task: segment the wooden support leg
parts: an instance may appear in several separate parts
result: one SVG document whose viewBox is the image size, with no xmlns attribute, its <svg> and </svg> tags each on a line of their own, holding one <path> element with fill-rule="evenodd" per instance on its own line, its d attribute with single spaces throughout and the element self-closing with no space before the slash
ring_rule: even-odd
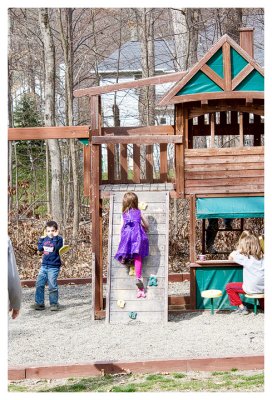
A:
<svg viewBox="0 0 272 400">
<path fill-rule="evenodd" d="M 196 224 L 195 205 L 195 195 L 191 195 L 190 198 L 190 262 L 195 262 L 196 260 Z"/>
</svg>

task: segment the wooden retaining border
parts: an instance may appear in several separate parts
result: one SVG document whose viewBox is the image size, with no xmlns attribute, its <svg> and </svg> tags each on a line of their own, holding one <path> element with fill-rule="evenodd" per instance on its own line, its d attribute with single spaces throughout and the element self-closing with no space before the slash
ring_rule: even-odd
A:
<svg viewBox="0 0 272 400">
<path fill-rule="evenodd" d="M 158 373 L 162 372 L 193 371 L 228 371 L 234 368 L 241 370 L 256 370 L 264 369 L 264 355 L 239 356 L 215 358 L 182 359 L 162 360 L 155 360 L 137 361 L 129 362 L 125 361 L 109 362 L 104 361 L 92 363 L 64 365 L 58 365 L 19 367 L 9 368 L 8 373 L 8 380 L 37 379 L 58 379 L 72 377 L 76 377 L 97 376 L 107 374 L 130 373 Z"/>
<path fill-rule="evenodd" d="M 92 278 L 88 278 L 61 278 L 57 281 L 59 285 L 72 284 L 88 284 L 92 282 Z M 169 274 L 168 281 L 171 282 L 182 282 L 188 280 L 190 280 L 190 273 L 176 273 L 172 274 Z M 33 287 L 35 286 L 36 280 L 21 280 L 21 286 L 28 287 Z M 107 278 L 103 276 L 103 284 L 107 283 Z"/>
</svg>

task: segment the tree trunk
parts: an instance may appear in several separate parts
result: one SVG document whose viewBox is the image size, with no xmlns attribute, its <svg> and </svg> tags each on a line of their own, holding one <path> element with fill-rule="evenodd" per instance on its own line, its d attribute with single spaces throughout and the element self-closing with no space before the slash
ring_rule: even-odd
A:
<svg viewBox="0 0 272 400">
<path fill-rule="evenodd" d="M 176 71 L 180 71 L 187 70 L 188 66 L 188 53 L 189 37 L 189 33 L 186 21 L 186 9 L 171 9 L 172 22 L 173 28 L 174 37 L 175 51 L 175 58 L 174 62 Z"/>
<path fill-rule="evenodd" d="M 45 126 L 55 126 L 55 49 L 49 21 L 48 9 L 44 8 L 39 8 L 39 18 L 40 26 L 44 48 L 44 58 L 45 80 L 45 100 L 44 123 Z M 51 203 L 52 218 L 57 221 L 62 228 L 63 222 L 62 191 L 61 189 L 62 179 L 62 174 L 61 155 L 59 143 L 57 139 L 49 139 L 48 144 L 51 162 L 51 195 L 52 205 Z"/>
<path fill-rule="evenodd" d="M 62 46 L 64 54 L 65 72 L 65 92 L 66 96 L 67 112 L 67 117 L 66 119 L 69 126 L 73 126 L 73 34 L 72 19 L 73 9 L 69 8 L 64 10 L 66 30 L 68 34 L 64 35 L 64 26 L 62 20 L 62 11 L 63 10 L 59 9 L 59 20 Z M 77 146 L 76 145 L 75 139 L 70 139 L 70 146 L 71 162 L 73 178 L 73 228 L 72 237 L 74 241 L 77 238 L 79 225 L 79 189 L 78 166 Z"/>
</svg>

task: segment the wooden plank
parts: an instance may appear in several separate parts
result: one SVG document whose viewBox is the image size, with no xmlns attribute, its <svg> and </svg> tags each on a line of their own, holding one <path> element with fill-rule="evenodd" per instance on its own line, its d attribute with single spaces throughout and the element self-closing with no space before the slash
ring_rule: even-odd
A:
<svg viewBox="0 0 272 400">
<path fill-rule="evenodd" d="M 108 239 L 108 253 L 107 274 L 107 278 L 106 299 L 106 322 L 109 323 L 110 319 L 110 308 L 111 288 L 111 276 L 112 270 L 111 266 L 112 262 L 112 240 L 113 238 L 112 231 L 114 210 L 113 205 L 113 195 L 111 195 L 110 200 L 109 222 Z"/>
<path fill-rule="evenodd" d="M 212 113 L 210 115 L 210 125 L 211 141 L 211 148 L 214 148 L 215 146 L 215 115 L 216 114 Z"/>
<path fill-rule="evenodd" d="M 208 187 L 225 186 L 234 186 L 239 183 L 240 184 L 245 186 L 248 185 L 259 185 L 264 183 L 264 177 L 239 177 L 238 182 L 237 179 L 232 177 L 233 178 L 223 178 L 219 179 L 215 178 L 214 179 L 210 179 L 194 180 L 188 179 L 185 184 L 187 189 L 195 187 L 203 187 L 210 186 Z"/>
<path fill-rule="evenodd" d="M 159 312 L 146 312 L 142 311 L 137 313 L 137 319 L 133 320 L 129 318 L 129 313 L 112 312 L 111 315 L 111 323 L 127 323 L 131 325 L 135 324 L 137 327 L 139 322 L 146 323 L 157 323 L 162 321 L 164 317 L 164 313 L 163 311 Z"/>
<path fill-rule="evenodd" d="M 164 299 L 160 299 L 158 298 L 151 300 L 148 299 L 148 289 L 147 291 L 147 295 L 145 299 L 139 298 L 141 299 L 136 299 L 136 285 L 134 291 L 134 296 L 135 300 L 128 300 L 126 298 L 126 303 L 124 308 L 122 308 L 118 307 L 117 303 L 118 302 L 114 300 L 110 302 L 111 313 L 115 312 L 126 313 L 137 310 L 138 313 L 143 312 L 149 312 L 150 314 L 153 312 L 160 312 L 163 308 L 164 303 Z"/>
<path fill-rule="evenodd" d="M 91 96 L 100 94 L 109 93 L 115 91 L 127 89 L 136 88 L 148 85 L 153 85 L 177 81 L 187 74 L 186 70 L 185 71 L 177 72 L 169 74 L 157 75 L 157 76 L 139 79 L 131 82 L 125 82 L 108 85 L 100 86 L 96 86 L 82 89 L 78 89 L 73 92 L 74 97 L 81 97 L 86 95 Z"/>
<path fill-rule="evenodd" d="M 229 164 L 225 165 L 224 163 L 216 164 L 208 164 L 203 165 L 199 164 L 193 165 L 194 164 L 187 165 L 189 164 L 185 164 L 185 176 L 188 176 L 188 173 L 192 173 L 193 175 L 196 171 L 196 173 L 217 171 L 218 173 L 221 171 L 229 171 L 227 172 L 236 171 L 240 171 L 240 169 L 243 174 L 247 171 L 254 170 L 264 170 L 264 163 L 262 162 L 256 163 L 241 163 Z"/>
<path fill-rule="evenodd" d="M 131 136 L 92 136 L 92 143 L 97 145 L 98 144 L 145 144 L 166 143 L 182 143 L 182 135 L 143 135 L 142 136 L 138 135 Z"/>
<path fill-rule="evenodd" d="M 232 90 L 236 90 L 235 89 L 246 77 L 247 76 L 254 70 L 254 67 L 252 65 L 248 64 L 240 71 L 240 73 L 238 75 L 233 78 L 232 83 Z"/>
<path fill-rule="evenodd" d="M 143 261 L 143 268 L 146 269 L 148 263 L 148 268 L 152 268 L 155 267 L 160 268 L 158 267 L 164 266 L 164 259 L 162 256 L 158 257 L 156 253 L 153 255 L 149 255 L 147 259 L 146 257 Z M 115 268 L 120 268 L 120 263 L 112 257 L 112 267 Z M 112 254 L 114 255 L 116 252 L 118 247 L 117 243 L 119 244 L 119 242 L 114 242 L 117 244 L 114 247 L 112 244 Z M 120 236 L 118 236 L 118 237 L 120 241 Z M 149 240 L 151 239 L 149 236 Z M 164 242 L 165 244 L 165 239 Z"/>
<path fill-rule="evenodd" d="M 186 149 L 185 152 L 185 158 L 192 157 L 216 156 L 229 155 L 260 155 L 264 154 L 264 149 L 263 145 L 258 147 L 246 147 L 242 148 L 238 147 L 227 148 L 205 149 Z"/>
<path fill-rule="evenodd" d="M 240 113 L 239 116 L 239 141 L 240 147 L 243 147 L 244 145 L 244 138 L 243 121 L 243 113 Z"/>
<path fill-rule="evenodd" d="M 234 91 L 229 90 L 229 91 L 220 92 L 202 93 L 182 95 L 178 96 L 174 96 L 167 104 L 174 104 L 191 102 L 193 101 L 212 100 L 223 99 L 221 100 L 228 99 L 243 99 L 247 98 L 258 99 L 264 99 L 264 92 L 250 91 L 236 91 L 238 92 Z M 159 103 L 162 105 L 164 104 Z"/>
<path fill-rule="evenodd" d="M 113 183 L 114 181 L 114 171 L 115 167 L 114 158 L 115 146 L 111 144 L 108 144 L 107 147 L 107 151 L 108 169 L 108 181 L 109 183 Z"/>
<path fill-rule="evenodd" d="M 163 182 L 167 182 L 168 178 L 168 171 L 167 152 L 167 144 L 160 144 L 160 180 Z"/>
<path fill-rule="evenodd" d="M 102 201 L 99 194 L 100 175 L 101 167 L 100 146 L 91 145 L 91 156 L 92 167 L 91 182 L 92 194 L 91 198 L 92 234 L 92 251 L 95 255 L 94 298 L 94 304 L 93 309 L 94 313 L 103 309 L 103 274 L 102 251 Z M 101 134 L 101 105 L 100 100 L 96 97 L 91 97 L 90 100 L 91 124 L 91 128 L 97 128 Z"/>
<path fill-rule="evenodd" d="M 59 139 L 71 139 L 82 138 L 89 139 L 89 126 L 85 125 L 83 126 L 68 126 L 46 127 L 41 127 L 19 128 L 8 128 L 8 141 L 15 140 L 36 140 Z"/>
<path fill-rule="evenodd" d="M 264 162 L 264 156 L 262 155 L 251 155 L 247 156 L 240 154 L 242 155 L 230 156 L 223 156 L 219 155 L 216 157 L 209 157 L 209 156 L 185 158 L 185 165 L 187 164 L 188 165 L 195 164 L 195 165 L 204 163 L 217 164 L 223 163 L 234 164 L 235 162 L 242 163 L 247 163 Z"/>
<path fill-rule="evenodd" d="M 230 106 L 226 104 L 225 105 L 221 105 L 217 104 L 219 105 L 209 105 L 205 107 L 205 112 L 202 107 L 196 107 L 198 106 L 190 107 L 188 116 L 190 120 L 191 119 L 195 117 L 197 117 L 205 113 L 218 112 L 225 114 L 226 109 L 229 109 Z M 243 112 L 252 113 L 260 115 L 264 115 L 264 106 L 262 105 L 257 104 L 253 103 L 253 99 L 250 99 L 251 103 L 245 106 L 246 105 L 242 105 L 236 104 L 235 106 L 235 110 L 239 112 Z M 220 116 L 220 125 L 221 123 L 221 114 Z"/>
<path fill-rule="evenodd" d="M 186 180 L 191 179 L 189 180 L 196 179 L 194 180 L 210 179 L 214 178 L 219 179 L 233 178 L 248 177 L 263 177 L 264 175 L 264 169 L 249 169 L 245 168 L 244 170 L 238 169 L 240 170 L 228 170 L 230 171 L 223 170 L 217 171 L 219 170 L 212 171 L 210 170 L 205 173 L 206 172 L 200 171 L 194 171 L 186 172 L 185 177 Z"/>
<path fill-rule="evenodd" d="M 124 183 L 128 181 L 128 169 L 127 150 L 127 145 L 125 144 L 121 144 L 120 147 L 120 164 L 121 178 L 121 182 L 123 182 Z"/>
<path fill-rule="evenodd" d="M 242 194 L 247 193 L 263 193 L 264 191 L 264 185 L 239 185 L 235 186 L 227 186 L 229 187 L 221 186 L 213 188 L 209 187 L 188 187 L 190 188 L 185 187 L 185 193 L 189 195 L 196 194 L 200 195 L 201 194 L 213 194 L 222 193 L 220 194 L 227 193 L 238 193 Z"/>
<path fill-rule="evenodd" d="M 140 190 L 142 191 L 135 190 L 136 193 L 140 202 L 146 202 L 147 204 L 147 209 L 145 210 L 149 210 L 153 207 L 153 203 L 155 204 L 159 203 L 163 203 L 164 198 L 164 194 L 163 191 L 154 193 L 150 192 L 145 192 L 143 191 L 143 184 L 139 184 L 141 185 L 137 185 L 137 190 L 140 186 L 142 187 Z M 122 193 L 116 193 L 115 202 L 116 203 L 122 203 L 124 194 Z"/>
<path fill-rule="evenodd" d="M 192 267 L 194 266 L 190 266 L 190 308 L 193 310 L 197 309 L 196 308 L 196 272 L 195 268 Z"/>
<path fill-rule="evenodd" d="M 161 234 L 165 234 L 165 224 L 157 224 L 156 222 L 152 224 L 150 224 L 149 229 L 148 231 L 149 235 L 156 234 L 156 235 Z M 118 234 L 121 228 L 121 225 L 113 225 L 113 234 Z"/>
<path fill-rule="evenodd" d="M 116 289 L 111 291 L 111 299 L 115 301 L 120 299 L 125 300 L 135 300 L 135 290 L 131 289 Z M 159 289 L 156 287 L 148 287 L 147 289 L 148 300 L 162 299 L 165 297 L 165 293 L 164 289 Z"/>
<path fill-rule="evenodd" d="M 221 88 L 224 90 L 224 82 L 222 78 L 213 70 L 206 64 L 204 64 L 201 69 L 202 72 L 206 75 L 213 81 Z"/>
<path fill-rule="evenodd" d="M 91 169 L 91 149 L 90 145 L 88 145 L 83 147 L 83 169 L 84 189 L 84 196 L 88 196 L 90 195 Z"/>
<path fill-rule="evenodd" d="M 154 182 L 153 181 L 153 145 L 149 145 L 147 146 L 146 147 L 146 180 L 150 183 Z M 143 138 L 144 139 L 142 142 L 143 144 L 145 139 Z M 168 136 L 168 138 L 171 138 L 171 136 Z M 145 188 L 144 189 L 145 191 Z"/>
<path fill-rule="evenodd" d="M 223 45 L 222 49 L 223 51 L 223 60 L 224 78 L 224 82 L 225 86 L 224 90 L 227 91 L 231 91 L 231 84 L 232 80 L 231 75 L 231 63 L 230 44 L 227 42 L 226 41 Z"/>
<path fill-rule="evenodd" d="M 183 146 L 181 143 L 180 145 L 176 144 L 175 147 L 175 168 L 176 184 L 176 188 L 177 196 L 183 198 L 185 193 L 184 186 L 184 148 L 188 148 L 188 112 L 183 110 L 184 109 L 180 106 L 175 107 L 176 135 L 183 135 L 185 141 Z"/>
<path fill-rule="evenodd" d="M 166 208 L 167 212 L 166 217 L 166 234 L 165 259 L 165 284 L 164 282 L 165 288 L 165 295 L 164 314 L 164 323 L 167 323 L 168 319 L 168 284 L 169 264 L 169 244 L 168 246 L 169 240 L 169 194 L 167 191 L 165 194 L 166 199 L 165 200 Z"/>
<path fill-rule="evenodd" d="M 137 288 L 135 284 L 135 277 L 123 278 L 115 278 L 115 277 L 111 279 L 111 290 L 124 290 L 126 289 L 135 290 L 135 294 Z M 165 289 L 165 276 L 159 277 L 161 276 L 157 276 L 157 280 L 158 286 L 156 286 L 156 289 Z M 146 289 L 146 286 L 147 288 L 148 278 L 143 277 L 143 282 Z M 148 289 L 150 289 L 149 286 Z"/>
<path fill-rule="evenodd" d="M 116 127 L 103 127 L 101 128 L 103 137 L 104 136 L 124 136 L 147 135 L 174 135 L 174 125 L 150 125 L 148 126 Z M 97 130 L 92 130 L 93 135 L 95 136 L 99 135 Z"/>
<path fill-rule="evenodd" d="M 131 279 L 135 281 L 135 276 L 128 276 L 129 268 L 123 266 L 116 260 L 115 259 L 116 263 L 112 263 L 111 277 L 114 278 L 126 278 Z M 162 265 L 150 266 L 147 259 L 144 265 L 143 263 L 143 277 L 147 278 L 148 276 L 149 278 L 150 274 L 157 275 L 163 277 L 165 276 L 165 274 L 164 262 L 160 264 Z M 115 266 L 118 262 L 120 264 L 119 265 L 115 267 Z M 158 258 L 157 259 L 159 262 Z"/>
<path fill-rule="evenodd" d="M 133 144 L 133 182 L 138 183 L 140 183 L 140 145 Z"/>
</svg>

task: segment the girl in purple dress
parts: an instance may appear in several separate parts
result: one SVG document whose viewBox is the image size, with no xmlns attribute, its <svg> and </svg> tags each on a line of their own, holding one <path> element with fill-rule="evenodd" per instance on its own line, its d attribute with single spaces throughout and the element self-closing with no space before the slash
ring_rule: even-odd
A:
<svg viewBox="0 0 272 400">
<path fill-rule="evenodd" d="M 136 279 L 136 285 L 138 289 L 137 293 L 137 297 L 145 297 L 142 275 L 142 258 L 148 256 L 149 252 L 149 241 L 146 232 L 148 229 L 148 223 L 145 218 L 141 214 L 141 212 L 138 208 L 138 198 L 136 194 L 132 192 L 127 192 L 123 198 L 122 213 L 123 211 L 123 225 L 121 231 L 121 238 L 115 258 L 122 264 L 126 264 L 130 258 L 134 260 Z"/>
</svg>

